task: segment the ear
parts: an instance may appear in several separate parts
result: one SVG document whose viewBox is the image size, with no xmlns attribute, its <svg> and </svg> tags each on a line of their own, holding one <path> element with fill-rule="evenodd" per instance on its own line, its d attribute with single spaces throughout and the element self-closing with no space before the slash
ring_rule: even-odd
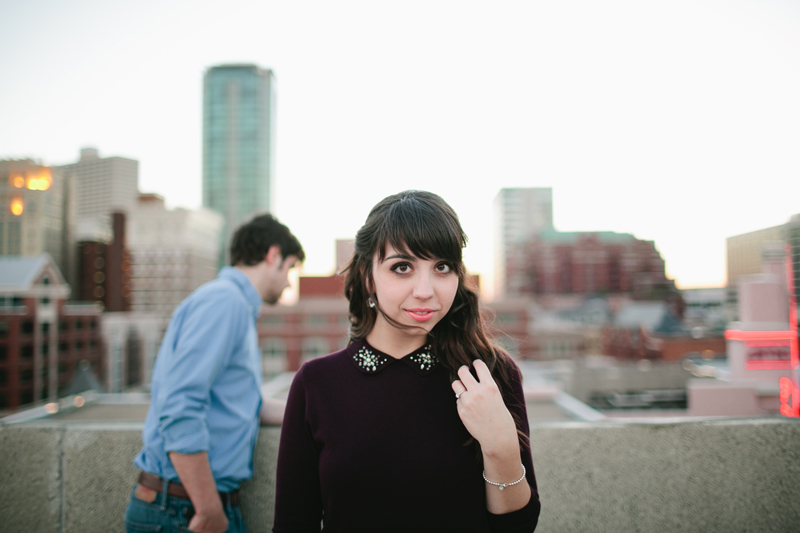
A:
<svg viewBox="0 0 800 533">
<path fill-rule="evenodd" d="M 282 259 L 280 246 L 274 245 L 269 248 L 267 253 L 265 256 L 265 262 L 271 266 L 277 264 L 281 264 Z"/>
</svg>

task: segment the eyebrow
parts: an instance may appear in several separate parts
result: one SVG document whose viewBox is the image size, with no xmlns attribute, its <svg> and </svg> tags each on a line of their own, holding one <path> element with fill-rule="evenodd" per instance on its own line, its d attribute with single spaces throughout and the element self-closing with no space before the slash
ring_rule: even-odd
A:
<svg viewBox="0 0 800 533">
<path fill-rule="evenodd" d="M 391 259 L 401 259 L 409 261 L 414 261 L 418 259 L 414 256 L 406 254 L 394 254 L 394 255 L 386 257 L 383 261 L 387 261 Z"/>
</svg>

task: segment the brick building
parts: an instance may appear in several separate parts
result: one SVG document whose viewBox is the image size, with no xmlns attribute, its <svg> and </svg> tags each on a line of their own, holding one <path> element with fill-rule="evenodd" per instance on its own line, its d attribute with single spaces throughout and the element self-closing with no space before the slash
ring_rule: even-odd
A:
<svg viewBox="0 0 800 533">
<path fill-rule="evenodd" d="M 560 232 L 553 230 L 546 230 L 517 245 L 509 258 L 507 277 L 515 280 L 512 285 L 518 287 L 519 295 L 584 294 L 627 293 L 638 299 L 661 299 L 676 292 L 674 282 L 666 277 L 664 261 L 652 241 L 639 240 L 630 234 L 610 232 Z"/>
<path fill-rule="evenodd" d="M 344 280 L 342 276 L 335 275 L 324 277 L 301 276 L 299 280 L 298 301 L 294 306 L 263 306 L 258 325 L 259 338 L 263 356 L 263 367 L 265 375 L 287 371 L 296 371 L 304 361 L 341 349 L 349 343 L 348 301 L 344 298 Z"/>
<path fill-rule="evenodd" d="M 102 349 L 99 306 L 67 303 L 70 291 L 54 261 L 47 253 L 36 256 L 17 256 L 0 258 L 0 410 L 15 410 L 21 406 L 41 401 L 54 401 L 66 387 L 84 360 L 95 375 L 102 375 Z"/>
<path fill-rule="evenodd" d="M 79 263 L 78 272 L 77 301 L 93 301 L 101 305 L 104 310 L 112 312 L 131 311 L 131 253 L 125 245 L 125 214 L 117 212 L 112 215 L 113 238 L 110 242 L 95 241 L 79 243 L 78 257 Z"/>
</svg>

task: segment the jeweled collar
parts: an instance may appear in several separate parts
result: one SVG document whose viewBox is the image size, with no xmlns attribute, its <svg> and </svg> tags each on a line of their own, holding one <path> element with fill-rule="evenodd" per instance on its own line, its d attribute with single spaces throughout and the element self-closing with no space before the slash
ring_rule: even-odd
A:
<svg viewBox="0 0 800 533">
<path fill-rule="evenodd" d="M 361 340 L 353 345 L 353 359 L 354 363 L 359 370 L 366 374 L 376 374 L 386 367 L 395 362 L 404 363 L 412 367 L 420 374 L 425 375 L 435 371 L 440 362 L 432 352 L 431 345 L 427 344 L 405 356 L 399 359 L 394 358 L 369 345 L 365 340 Z"/>
</svg>

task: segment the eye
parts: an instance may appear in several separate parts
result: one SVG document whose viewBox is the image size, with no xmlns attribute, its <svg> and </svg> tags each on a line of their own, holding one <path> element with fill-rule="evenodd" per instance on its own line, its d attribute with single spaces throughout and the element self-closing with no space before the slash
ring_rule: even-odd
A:
<svg viewBox="0 0 800 533">
<path fill-rule="evenodd" d="M 410 273 L 411 269 L 411 264 L 404 262 L 398 262 L 391 267 L 392 271 L 398 274 L 405 274 Z"/>
<path fill-rule="evenodd" d="M 449 263 L 445 262 L 440 262 L 435 266 L 436 272 L 444 274 L 452 272 L 452 267 Z"/>
</svg>

